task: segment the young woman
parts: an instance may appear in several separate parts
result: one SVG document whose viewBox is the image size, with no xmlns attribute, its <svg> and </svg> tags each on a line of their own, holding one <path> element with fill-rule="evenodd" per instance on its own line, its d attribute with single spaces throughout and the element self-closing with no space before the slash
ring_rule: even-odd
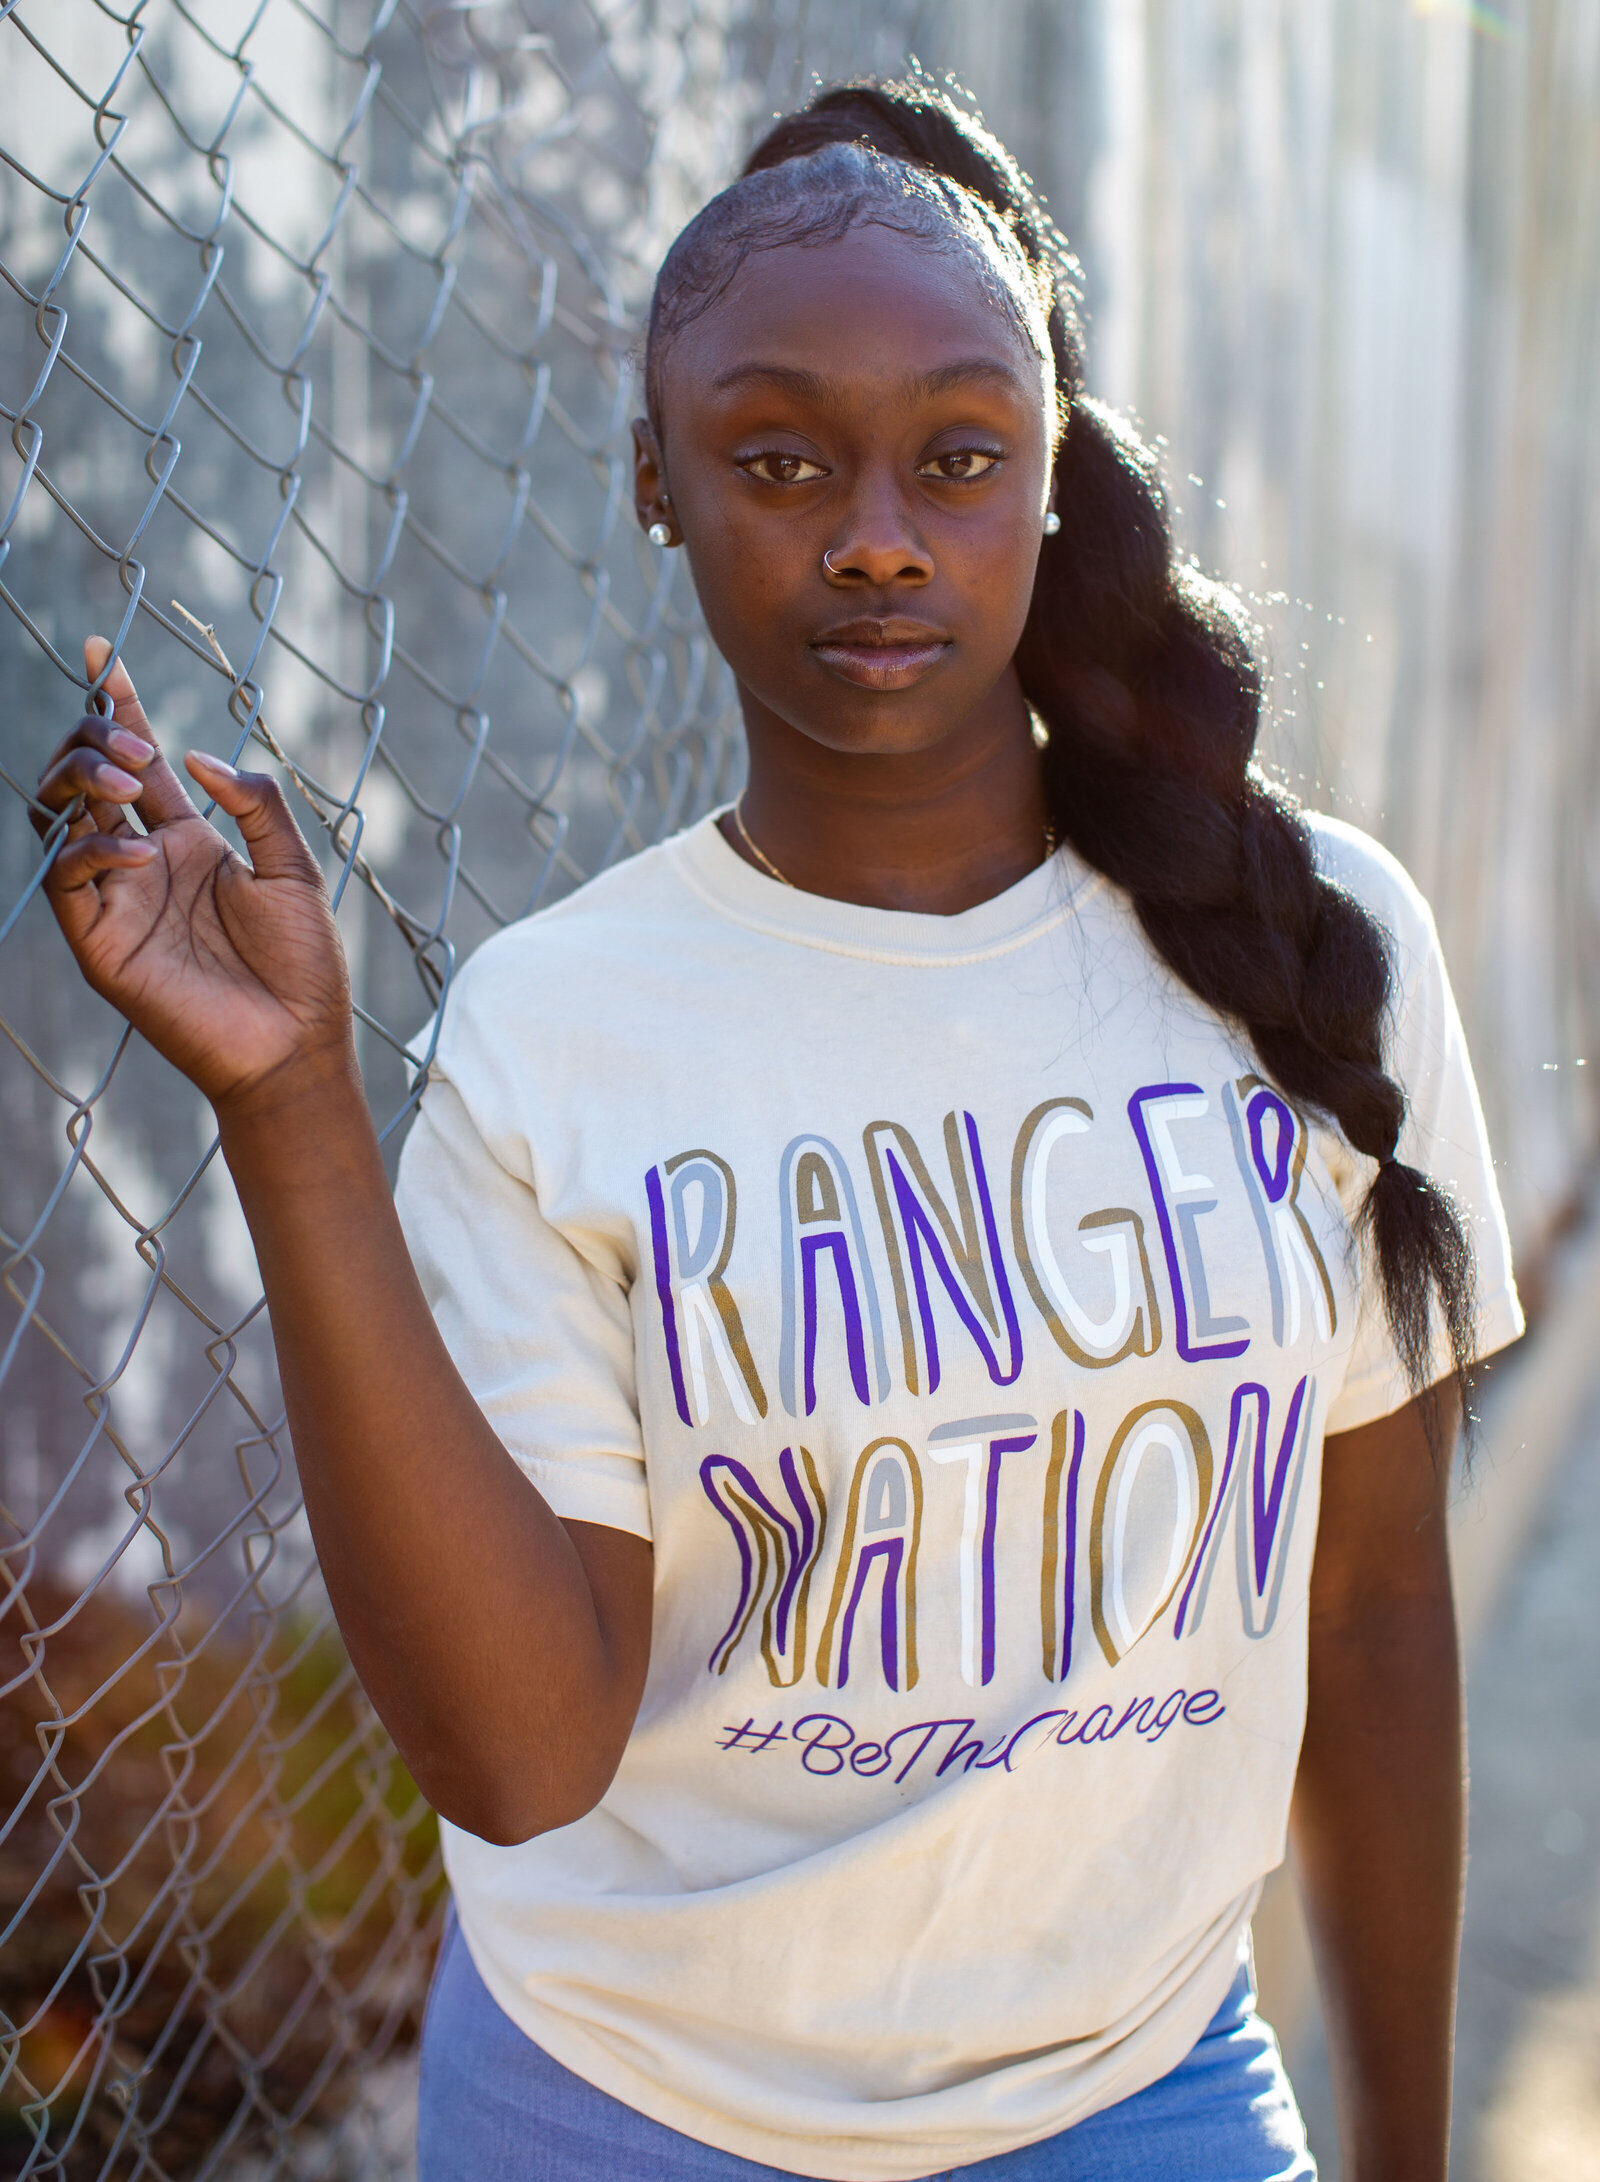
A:
<svg viewBox="0 0 1600 2182">
<path fill-rule="evenodd" d="M 274 784 L 194 754 L 188 771 L 241 827 L 248 867 L 195 812 L 117 667 L 114 720 L 84 719 L 43 778 L 51 809 L 87 799 L 50 876 L 51 900 L 86 975 L 210 1097 L 260 1255 L 308 1509 L 340 1625 L 371 1697 L 443 1821 L 456 1910 L 423 2041 L 423 2182 L 759 2175 L 1259 2182 L 1313 2171 L 1275 2043 L 1253 2010 L 1248 1922 L 1291 1815 L 1333 2044 L 1349 2182 L 1443 2178 L 1463 1817 L 1459 1685 L 1443 1523 L 1456 1374 L 1520 1326 L 1483 1125 L 1430 915 L 1397 865 L 1358 832 L 1302 813 L 1251 766 L 1261 686 L 1237 602 L 1174 558 L 1149 451 L 1083 390 L 1070 259 L 1005 152 L 927 83 L 831 91 L 780 126 L 671 250 L 652 306 L 637 512 L 659 546 L 687 549 L 708 622 L 740 685 L 751 763 L 742 801 L 486 944 L 454 985 L 393 1212 L 353 1062 L 346 977 L 322 882 Z"/>
</svg>

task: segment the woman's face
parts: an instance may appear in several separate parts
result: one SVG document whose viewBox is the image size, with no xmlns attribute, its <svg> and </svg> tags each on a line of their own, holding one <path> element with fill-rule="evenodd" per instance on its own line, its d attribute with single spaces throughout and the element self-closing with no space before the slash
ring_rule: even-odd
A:
<svg viewBox="0 0 1600 2182">
<path fill-rule="evenodd" d="M 687 546 L 706 623 L 740 683 L 747 716 L 762 711 L 829 750 L 903 756 L 941 744 L 1006 683 L 1018 705 L 1011 665 L 1029 605 L 1049 488 L 1053 407 L 1042 362 L 963 255 L 869 225 L 831 244 L 756 251 L 718 304 L 672 339 L 661 376 L 662 446 L 639 424 L 636 493 L 641 524 L 668 518 Z"/>
</svg>

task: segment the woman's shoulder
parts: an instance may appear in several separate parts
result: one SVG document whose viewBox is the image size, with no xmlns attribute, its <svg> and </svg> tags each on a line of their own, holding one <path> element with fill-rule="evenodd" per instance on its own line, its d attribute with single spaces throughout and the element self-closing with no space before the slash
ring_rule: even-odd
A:
<svg viewBox="0 0 1600 2182">
<path fill-rule="evenodd" d="M 697 898 L 677 874 L 679 835 L 627 857 L 586 880 L 557 901 L 509 923 L 482 941 L 457 972 L 456 990 L 482 997 L 509 986 L 525 992 L 530 981 L 564 980 L 600 959 L 614 970 L 642 948 L 655 944 L 701 913 Z"/>
<path fill-rule="evenodd" d="M 507 1084 L 564 1071 L 575 1055 L 636 1043 L 660 1028 L 671 964 L 695 953 L 692 926 L 703 914 L 700 903 L 676 874 L 672 841 L 642 851 L 588 880 L 559 901 L 504 926 L 483 940 L 457 967 L 441 1010 L 411 1043 L 412 1056 L 458 1081 L 506 1077 Z"/>
</svg>

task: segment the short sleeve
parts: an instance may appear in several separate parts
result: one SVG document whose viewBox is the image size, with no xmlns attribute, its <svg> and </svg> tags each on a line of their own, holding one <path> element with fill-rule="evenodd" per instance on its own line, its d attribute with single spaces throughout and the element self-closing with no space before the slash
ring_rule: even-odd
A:
<svg viewBox="0 0 1600 2182">
<path fill-rule="evenodd" d="M 1364 902 L 1392 935 L 1395 988 L 1386 1066 L 1406 1092 L 1408 1107 L 1398 1156 L 1448 1188 L 1466 1224 L 1476 1260 L 1476 1353 L 1484 1358 L 1521 1336 L 1524 1324 L 1513 1277 L 1508 1232 L 1465 1038 L 1430 909 L 1400 866 L 1366 837 L 1322 819 L 1318 824 L 1318 861 L 1324 871 Z M 1357 1325 L 1343 1385 L 1327 1416 L 1329 1434 L 1353 1429 L 1403 1408 L 1413 1394 L 1390 1335 L 1378 1269 L 1369 1244 L 1364 1246 Z M 1372 1164 L 1344 1148 L 1335 1170 L 1346 1212 L 1353 1220 L 1373 1174 Z M 1443 1379 L 1453 1367 L 1449 1347 L 1436 1310 L 1431 1379 Z"/>
<path fill-rule="evenodd" d="M 510 1171 L 485 1141 L 458 1086 L 435 1067 L 401 1157 L 396 1196 L 399 1215 L 424 1291 L 449 1352 L 492 1428 L 558 1516 L 652 1536 L 636 1388 L 634 1335 L 627 1291 L 611 1272 L 588 1258 L 543 1216 L 533 1184 Z"/>
</svg>

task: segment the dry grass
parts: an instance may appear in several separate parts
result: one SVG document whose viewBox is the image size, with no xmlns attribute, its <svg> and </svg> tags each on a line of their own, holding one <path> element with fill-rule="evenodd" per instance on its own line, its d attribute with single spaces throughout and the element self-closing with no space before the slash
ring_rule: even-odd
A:
<svg viewBox="0 0 1600 2182">
<path fill-rule="evenodd" d="M 0 2056 L 0 2175 L 187 2177 L 227 2167 L 236 2155 L 271 2155 L 299 2127 L 334 2120 L 348 2100 L 357 2064 L 414 2039 L 443 1891 L 434 1821 L 377 1724 L 327 1623 L 162 1613 L 162 1597 L 134 1603 L 33 1582 L 0 1622 L 0 1773 L 13 1805 L 0 1847 L 0 1903 L 13 1927 L 0 1950 L 0 2004 L 8 2029 Z"/>
</svg>

